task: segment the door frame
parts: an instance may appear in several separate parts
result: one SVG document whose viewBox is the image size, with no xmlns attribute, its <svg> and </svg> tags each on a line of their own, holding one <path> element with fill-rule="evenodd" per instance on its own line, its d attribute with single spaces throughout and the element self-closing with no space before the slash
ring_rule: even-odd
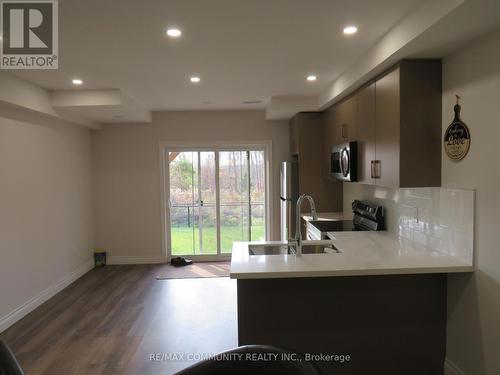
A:
<svg viewBox="0 0 500 375">
<path fill-rule="evenodd" d="M 273 195 L 273 187 L 271 179 L 273 175 L 272 160 L 272 141 L 268 140 L 258 140 L 254 141 L 160 141 L 159 146 L 160 186 L 161 198 L 161 225 L 162 247 L 162 261 L 166 263 L 170 262 L 171 256 L 170 212 L 167 207 L 170 197 L 169 170 L 169 163 L 165 162 L 169 151 L 245 151 L 260 150 L 264 151 L 265 171 L 265 183 L 266 189 L 265 206 L 266 228 L 265 239 L 269 240 L 273 229 L 271 224 L 274 217 L 274 212 L 271 198 Z M 199 261 L 229 260 L 232 254 L 217 254 L 215 255 L 191 255 L 186 257 Z M 217 220 L 217 224 L 219 225 L 220 218 L 218 211 Z M 218 172 L 215 178 L 219 179 Z"/>
</svg>

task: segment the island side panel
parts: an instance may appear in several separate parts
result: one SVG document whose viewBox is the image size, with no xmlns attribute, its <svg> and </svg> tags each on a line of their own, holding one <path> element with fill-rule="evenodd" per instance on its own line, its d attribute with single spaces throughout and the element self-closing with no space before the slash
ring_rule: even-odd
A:
<svg viewBox="0 0 500 375">
<path fill-rule="evenodd" d="M 317 362 L 318 367 L 326 374 L 369 374 L 442 375 L 445 355 L 446 329 L 446 274 L 423 274 L 417 275 L 364 276 L 340 277 L 267 279 L 239 279 L 237 284 L 238 292 L 238 323 L 239 345 L 256 344 L 273 345 L 302 353 L 349 354 L 351 360 L 342 364 L 331 362 Z"/>
</svg>

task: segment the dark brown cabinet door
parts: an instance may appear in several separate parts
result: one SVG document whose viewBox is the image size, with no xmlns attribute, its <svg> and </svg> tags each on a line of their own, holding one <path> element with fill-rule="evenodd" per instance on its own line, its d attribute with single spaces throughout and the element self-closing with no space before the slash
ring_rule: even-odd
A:
<svg viewBox="0 0 500 375">
<path fill-rule="evenodd" d="M 357 97 L 358 96 L 354 95 L 343 101 L 337 106 L 335 114 L 335 144 L 339 144 L 357 140 L 356 139 L 356 129 Z"/>
<path fill-rule="evenodd" d="M 399 187 L 400 139 L 400 117 L 399 94 L 399 67 L 376 81 L 375 86 L 375 100 L 376 104 L 375 111 L 376 145 L 374 165 L 373 167 L 377 185 L 389 187 Z"/>
<path fill-rule="evenodd" d="M 335 116 L 335 107 L 332 107 L 322 113 L 322 118 L 323 132 L 322 136 L 323 166 L 323 178 L 326 180 L 331 180 L 332 178 L 330 175 L 330 159 L 331 149 L 335 142 L 336 133 Z"/>
<path fill-rule="evenodd" d="M 318 212 L 336 212 L 342 210 L 342 184 L 337 181 L 325 179 L 325 170 L 327 165 L 325 159 L 329 143 L 325 143 L 325 132 L 329 129 L 325 128 L 324 113 L 314 112 L 302 112 L 295 115 L 290 122 L 290 134 L 291 144 L 290 148 L 293 154 L 297 155 L 299 164 L 299 194 L 309 194 L 314 198 Z"/>
<path fill-rule="evenodd" d="M 372 164 L 376 157 L 375 148 L 376 135 L 375 122 L 375 83 L 373 83 L 363 88 L 356 94 L 357 98 L 357 117 L 356 121 L 357 129 L 358 153 L 358 182 L 365 184 L 375 184 L 375 180 L 372 175 Z"/>
<path fill-rule="evenodd" d="M 296 115 L 295 117 L 291 119 L 290 124 L 290 154 L 293 155 L 297 155 L 299 152 L 299 128 L 298 119 Z"/>
</svg>

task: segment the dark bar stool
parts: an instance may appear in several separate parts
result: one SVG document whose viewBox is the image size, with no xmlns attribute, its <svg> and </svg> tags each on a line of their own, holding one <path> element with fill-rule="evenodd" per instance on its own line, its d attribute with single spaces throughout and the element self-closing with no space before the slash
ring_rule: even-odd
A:
<svg viewBox="0 0 500 375">
<path fill-rule="evenodd" d="M 208 359 L 195 364 L 177 373 L 176 375 L 264 375 L 274 375 L 278 374 L 295 375 L 320 375 L 311 363 L 307 362 L 301 357 L 292 353 L 276 347 L 260 345 L 248 345 L 220 353 L 214 358 Z M 251 360 L 252 356 L 260 356 L 260 359 Z M 269 358 L 272 360 L 266 360 L 262 358 Z"/>
<path fill-rule="evenodd" d="M 4 341 L 0 339 L 0 375 L 25 375 L 17 360 L 15 356 L 9 347 Z"/>
</svg>

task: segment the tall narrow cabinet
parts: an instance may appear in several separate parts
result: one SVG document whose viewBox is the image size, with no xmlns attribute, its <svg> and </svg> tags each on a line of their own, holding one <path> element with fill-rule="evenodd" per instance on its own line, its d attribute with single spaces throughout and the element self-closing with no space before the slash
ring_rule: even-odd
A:
<svg viewBox="0 0 500 375">
<path fill-rule="evenodd" d="M 323 169 L 325 166 L 324 160 L 325 156 L 323 148 L 324 130 L 322 124 L 322 113 L 310 112 L 302 112 L 295 115 L 290 122 L 290 149 L 291 157 L 297 160 L 299 164 L 299 194 L 309 194 L 314 198 L 318 212 L 342 211 L 342 186 L 338 181 L 328 180 L 324 178 Z"/>
</svg>

